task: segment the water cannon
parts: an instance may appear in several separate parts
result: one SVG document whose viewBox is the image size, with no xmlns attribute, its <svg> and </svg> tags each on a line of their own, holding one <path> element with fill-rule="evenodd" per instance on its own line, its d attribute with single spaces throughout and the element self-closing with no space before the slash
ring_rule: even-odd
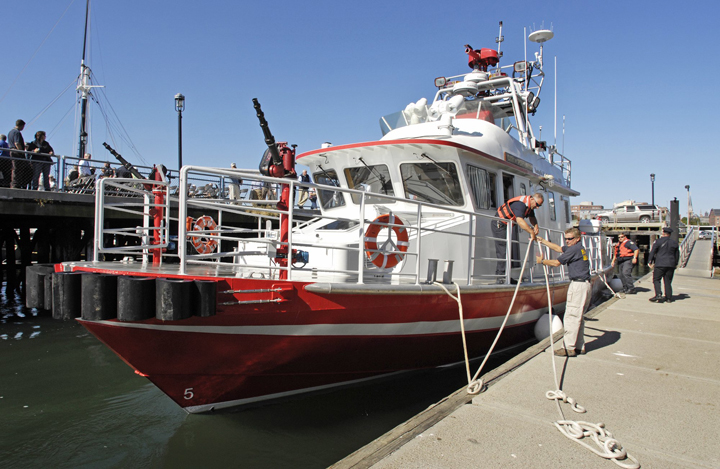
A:
<svg viewBox="0 0 720 469">
<path fill-rule="evenodd" d="M 498 52 L 496 50 L 485 48 L 475 50 L 469 44 L 465 44 L 465 53 L 468 54 L 468 65 L 471 69 L 476 70 L 487 71 L 488 66 L 496 66 L 499 62 Z"/>
<path fill-rule="evenodd" d="M 296 145 L 292 145 L 291 149 L 286 142 L 276 142 L 274 137 L 270 131 L 268 123 L 257 99 L 253 98 L 253 105 L 256 111 L 260 126 L 263 132 L 267 149 L 262 156 L 259 168 L 260 173 L 265 176 L 281 178 L 293 178 L 297 177 L 295 170 L 295 149 Z"/>
</svg>

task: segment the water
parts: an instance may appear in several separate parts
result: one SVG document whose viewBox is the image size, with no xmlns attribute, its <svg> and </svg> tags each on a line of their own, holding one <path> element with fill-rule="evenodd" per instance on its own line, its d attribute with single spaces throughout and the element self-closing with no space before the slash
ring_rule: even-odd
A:
<svg viewBox="0 0 720 469">
<path fill-rule="evenodd" d="M 3 288 L 0 303 L 0 460 L 3 468 L 163 468 L 168 467 L 319 468 L 331 465 L 464 385 L 467 379 L 463 368 L 409 375 L 390 380 L 242 411 L 228 411 L 206 415 L 188 415 L 144 378 L 139 376 L 113 353 L 74 321 L 64 322 L 51 319 L 50 315 L 22 307 L 19 296 L 6 302 Z"/>
</svg>

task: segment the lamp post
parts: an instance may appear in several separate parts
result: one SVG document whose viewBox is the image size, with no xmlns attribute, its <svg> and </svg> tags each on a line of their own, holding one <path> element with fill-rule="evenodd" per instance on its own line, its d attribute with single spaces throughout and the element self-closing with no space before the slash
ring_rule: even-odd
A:
<svg viewBox="0 0 720 469">
<path fill-rule="evenodd" d="M 690 185 L 686 185 L 685 188 L 687 191 L 687 222 L 686 224 L 689 228 L 690 224 Z"/>
<path fill-rule="evenodd" d="M 651 188 L 652 200 L 651 200 L 653 208 L 653 219 L 654 221 L 655 205 L 654 194 L 654 190 L 655 174 L 653 173 L 650 174 L 651 184 Z"/>
<path fill-rule="evenodd" d="M 182 113 L 185 109 L 185 97 L 181 93 L 175 94 L 175 109 L 178 113 L 178 175 L 182 167 Z"/>
</svg>

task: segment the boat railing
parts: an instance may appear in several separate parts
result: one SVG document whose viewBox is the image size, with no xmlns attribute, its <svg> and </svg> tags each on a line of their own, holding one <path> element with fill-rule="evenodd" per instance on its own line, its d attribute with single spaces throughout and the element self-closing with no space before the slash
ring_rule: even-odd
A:
<svg viewBox="0 0 720 469">
<path fill-rule="evenodd" d="M 161 252 L 168 262 L 179 263 L 179 273 L 184 274 L 191 265 L 202 265 L 231 270 L 237 275 L 317 281 L 329 280 L 363 284 L 370 282 L 416 284 L 425 283 L 433 258 L 436 262 L 453 261 L 455 266 L 453 280 L 467 284 L 510 283 L 513 275 L 519 273 L 520 253 L 525 253 L 529 237 L 522 231 L 513 239 L 514 222 L 509 221 L 503 238 L 495 238 L 489 227 L 496 217 L 455 207 L 357 190 L 261 176 L 256 172 L 187 166 L 181 171 L 181 188 L 193 177 L 221 177 L 252 188 L 251 193 L 235 199 L 195 198 L 183 190 L 176 199 L 169 191 L 169 183 L 160 184 L 166 199 L 160 207 L 149 184 L 133 179 L 102 178 L 96 198 L 96 261 L 102 254 L 125 257 L 142 256 L 143 262 L 149 262 L 149 254 Z M 343 206 L 320 213 L 294 209 L 295 193 L 313 189 L 319 193 L 320 204 L 332 197 L 343 201 Z M 106 210 L 133 214 L 141 220 L 136 227 L 114 228 L 106 223 Z M 371 225 L 396 232 L 384 246 L 368 243 L 366 237 Z M 542 267 L 535 266 L 534 257 L 537 247 L 533 245 L 523 280 L 544 281 Z M 398 256 L 403 259 L 395 268 L 383 269 L 368 258 L 375 255 Z M 291 208 L 278 208 L 278 195 L 285 186 L 293 194 Z M 563 231 L 543 228 L 542 236 L 557 244 L 563 244 Z M 567 270 L 550 268 L 551 281 L 567 280 Z M 512 246 L 501 260 L 495 256 L 497 242 Z M 129 191 L 142 199 L 132 200 L 112 197 L 119 191 Z M 156 223 L 151 215 L 157 208 L 163 208 L 163 223 Z M 281 239 L 279 225 L 284 222 L 293 229 L 288 230 L 286 239 Z M 495 267 L 505 263 L 505 275 L 497 275 Z M 339 263 L 318 262 L 323 257 L 340 259 Z M 398 243 L 399 232 L 405 232 L 408 241 Z M 279 262 L 284 252 L 289 253 L 290 262 Z M 555 258 L 557 253 L 545 250 L 545 258 Z M 382 214 L 395 215 L 394 219 L 377 218 Z M 134 236 L 134 243 L 116 241 Z M 170 230 L 177 227 L 176 245 Z M 310 252 L 310 264 L 301 254 Z M 593 252 L 601 252 L 599 245 L 593 247 Z"/>
</svg>

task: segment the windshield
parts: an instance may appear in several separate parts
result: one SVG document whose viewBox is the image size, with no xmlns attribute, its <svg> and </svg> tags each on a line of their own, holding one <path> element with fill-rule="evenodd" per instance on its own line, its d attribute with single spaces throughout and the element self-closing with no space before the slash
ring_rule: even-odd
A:
<svg viewBox="0 0 720 469">
<path fill-rule="evenodd" d="M 344 206 L 345 202 L 342 193 L 334 190 L 318 189 L 318 197 L 323 209 L 329 209 L 337 207 Z M 322 169 L 318 172 L 314 173 L 313 177 L 317 184 L 321 185 L 339 187 L 339 182 L 336 171 L 333 169 Z"/>
<path fill-rule="evenodd" d="M 369 165 L 361 167 L 345 169 L 345 175 L 350 189 L 360 190 L 362 191 L 381 194 L 390 196 L 394 196 L 394 193 L 389 172 L 387 165 Z M 395 202 L 384 198 L 366 196 L 366 202 L 371 203 L 393 203 Z M 352 199 L 354 203 L 359 204 L 361 198 L 359 194 L 352 194 Z"/>
<path fill-rule="evenodd" d="M 463 205 L 462 192 L 456 167 L 453 163 L 441 163 L 429 162 L 425 163 L 402 164 L 400 168 L 406 198 L 431 203 L 445 205 Z"/>
</svg>

